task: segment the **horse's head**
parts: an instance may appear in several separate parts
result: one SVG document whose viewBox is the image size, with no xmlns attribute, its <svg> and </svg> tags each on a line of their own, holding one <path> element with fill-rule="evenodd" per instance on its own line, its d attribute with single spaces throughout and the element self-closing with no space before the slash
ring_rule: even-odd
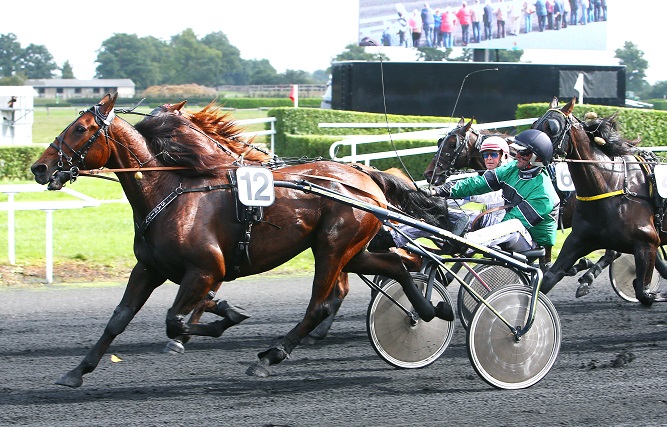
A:
<svg viewBox="0 0 667 427">
<path fill-rule="evenodd" d="M 454 170 L 468 168 L 472 157 L 472 151 L 478 136 L 471 128 L 473 121 L 472 119 L 466 124 L 462 117 L 456 127 L 438 141 L 438 149 L 436 153 L 423 174 L 430 184 L 439 185 L 445 182 L 446 178 L 452 174 Z"/>
<path fill-rule="evenodd" d="M 577 121 L 572 114 L 576 100 L 575 97 L 562 108 L 558 108 L 558 98 L 554 97 L 546 113 L 532 125 L 532 129 L 537 129 L 547 134 L 550 138 L 553 144 L 554 151 L 554 155 L 566 156 L 568 150 L 569 132 L 573 123 Z"/>
<path fill-rule="evenodd" d="M 107 131 L 115 117 L 113 108 L 117 98 L 117 93 L 113 96 L 107 95 L 96 105 L 85 111 L 81 112 L 79 117 L 66 127 L 55 139 L 35 163 L 31 166 L 31 170 L 39 184 L 48 184 L 48 190 L 59 190 L 66 182 L 75 180 L 80 170 L 99 168 L 105 165 L 110 158 L 111 150 Z"/>
</svg>

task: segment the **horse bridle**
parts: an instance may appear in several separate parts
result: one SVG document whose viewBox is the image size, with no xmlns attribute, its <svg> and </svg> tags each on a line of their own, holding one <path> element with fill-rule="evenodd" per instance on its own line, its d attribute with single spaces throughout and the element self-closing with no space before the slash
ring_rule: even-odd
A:
<svg viewBox="0 0 667 427">
<path fill-rule="evenodd" d="M 545 128 L 549 130 L 550 134 L 548 134 L 553 143 L 553 152 L 554 156 L 561 156 L 565 157 L 567 155 L 569 132 L 572 126 L 572 115 L 567 115 L 559 109 L 555 108 L 551 108 L 539 119 L 533 123 L 532 128 L 543 131 Z M 555 114 L 559 114 L 556 116 L 562 120 L 551 117 Z"/>
<path fill-rule="evenodd" d="M 470 132 L 478 135 L 476 131 L 471 129 L 463 135 L 456 133 L 464 126 L 458 126 L 451 131 L 444 137 L 440 141 L 440 142 L 437 154 L 437 161 L 434 169 L 433 176 L 435 176 L 438 168 L 444 169 L 444 174 L 446 178 L 453 174 L 451 171 L 455 169 L 456 164 L 464 149 L 468 145 L 470 138 Z M 456 145 L 453 153 L 445 152 L 444 157 L 442 152 L 445 143 L 452 135 L 456 138 Z M 470 150 L 466 151 L 467 160 L 466 165 L 470 160 Z M 443 164 L 441 161 L 442 157 L 448 158 L 451 157 L 448 161 Z M 450 166 L 446 170 L 445 166 Z"/>
<path fill-rule="evenodd" d="M 78 120 L 74 120 L 61 134 L 57 136 L 50 146 L 56 150 L 58 155 L 57 172 L 66 173 L 70 175 L 70 182 L 73 182 L 79 174 L 80 168 L 85 168 L 85 158 L 92 145 L 103 132 L 109 142 L 108 129 L 115 117 L 115 113 L 112 109 L 107 115 L 102 114 L 100 110 L 101 104 L 98 104 L 85 111 L 80 112 L 80 116 L 89 112 L 94 116 L 96 122 L 99 127 L 97 131 L 84 143 L 80 149 L 76 150 L 69 145 L 61 135 L 65 135 L 67 132 Z M 66 155 L 63 151 L 63 144 L 72 153 L 71 156 Z M 70 169 L 65 171 L 65 161 Z M 76 164 L 73 162 L 78 158 Z"/>
</svg>

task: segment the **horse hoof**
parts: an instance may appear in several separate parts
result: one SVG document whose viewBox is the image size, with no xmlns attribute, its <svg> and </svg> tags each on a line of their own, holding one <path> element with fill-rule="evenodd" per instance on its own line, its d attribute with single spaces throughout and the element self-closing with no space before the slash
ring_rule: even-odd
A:
<svg viewBox="0 0 667 427">
<path fill-rule="evenodd" d="M 448 321 L 453 321 L 455 318 L 453 310 L 450 304 L 445 301 L 440 301 L 435 308 L 435 316 L 443 320 Z"/>
<path fill-rule="evenodd" d="M 302 345 L 314 345 L 324 338 L 315 336 L 311 335 L 307 335 L 309 336 L 304 337 L 301 342 Z"/>
<path fill-rule="evenodd" d="M 582 285 L 578 287 L 576 291 L 576 298 L 579 298 L 589 294 L 589 292 L 590 290 L 588 285 Z"/>
<path fill-rule="evenodd" d="M 641 294 L 636 296 L 639 301 L 643 306 L 647 307 L 651 307 L 653 303 L 655 300 L 655 294 L 643 293 Z"/>
<path fill-rule="evenodd" d="M 241 307 L 233 306 L 226 301 L 222 300 L 218 302 L 216 312 L 220 313 L 235 324 L 241 323 L 243 321 L 249 318 L 251 316 Z"/>
<path fill-rule="evenodd" d="M 250 376 L 260 377 L 261 378 L 265 378 L 269 376 L 270 374 L 268 367 L 264 364 L 260 362 L 256 362 L 256 363 L 252 365 L 246 370 L 246 374 Z"/>
<path fill-rule="evenodd" d="M 66 373 L 68 374 L 63 375 L 60 379 L 55 382 L 56 385 L 60 385 L 67 386 L 73 388 L 77 388 L 81 386 L 83 382 L 81 377 L 71 373 L 71 372 Z"/>
<path fill-rule="evenodd" d="M 172 340 L 168 342 L 163 350 L 163 353 L 172 354 L 182 354 L 186 351 L 181 341 L 177 340 Z"/>
</svg>

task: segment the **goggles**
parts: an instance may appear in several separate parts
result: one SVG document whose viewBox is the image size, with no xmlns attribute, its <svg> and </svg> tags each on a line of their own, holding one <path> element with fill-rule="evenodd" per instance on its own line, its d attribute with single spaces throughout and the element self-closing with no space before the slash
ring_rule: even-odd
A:
<svg viewBox="0 0 667 427">
<path fill-rule="evenodd" d="M 488 157 L 495 159 L 499 157 L 499 153 L 495 151 L 488 151 L 482 153 L 482 157 L 485 159 L 490 158 Z"/>
</svg>

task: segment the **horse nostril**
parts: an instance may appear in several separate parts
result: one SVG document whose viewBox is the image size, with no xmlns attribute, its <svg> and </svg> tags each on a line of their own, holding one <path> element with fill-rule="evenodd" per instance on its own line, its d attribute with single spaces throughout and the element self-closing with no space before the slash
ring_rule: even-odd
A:
<svg viewBox="0 0 667 427">
<path fill-rule="evenodd" d="M 45 173 L 47 169 L 46 165 L 42 164 L 33 164 L 31 167 L 31 172 L 35 175 L 37 175 Z"/>
</svg>

